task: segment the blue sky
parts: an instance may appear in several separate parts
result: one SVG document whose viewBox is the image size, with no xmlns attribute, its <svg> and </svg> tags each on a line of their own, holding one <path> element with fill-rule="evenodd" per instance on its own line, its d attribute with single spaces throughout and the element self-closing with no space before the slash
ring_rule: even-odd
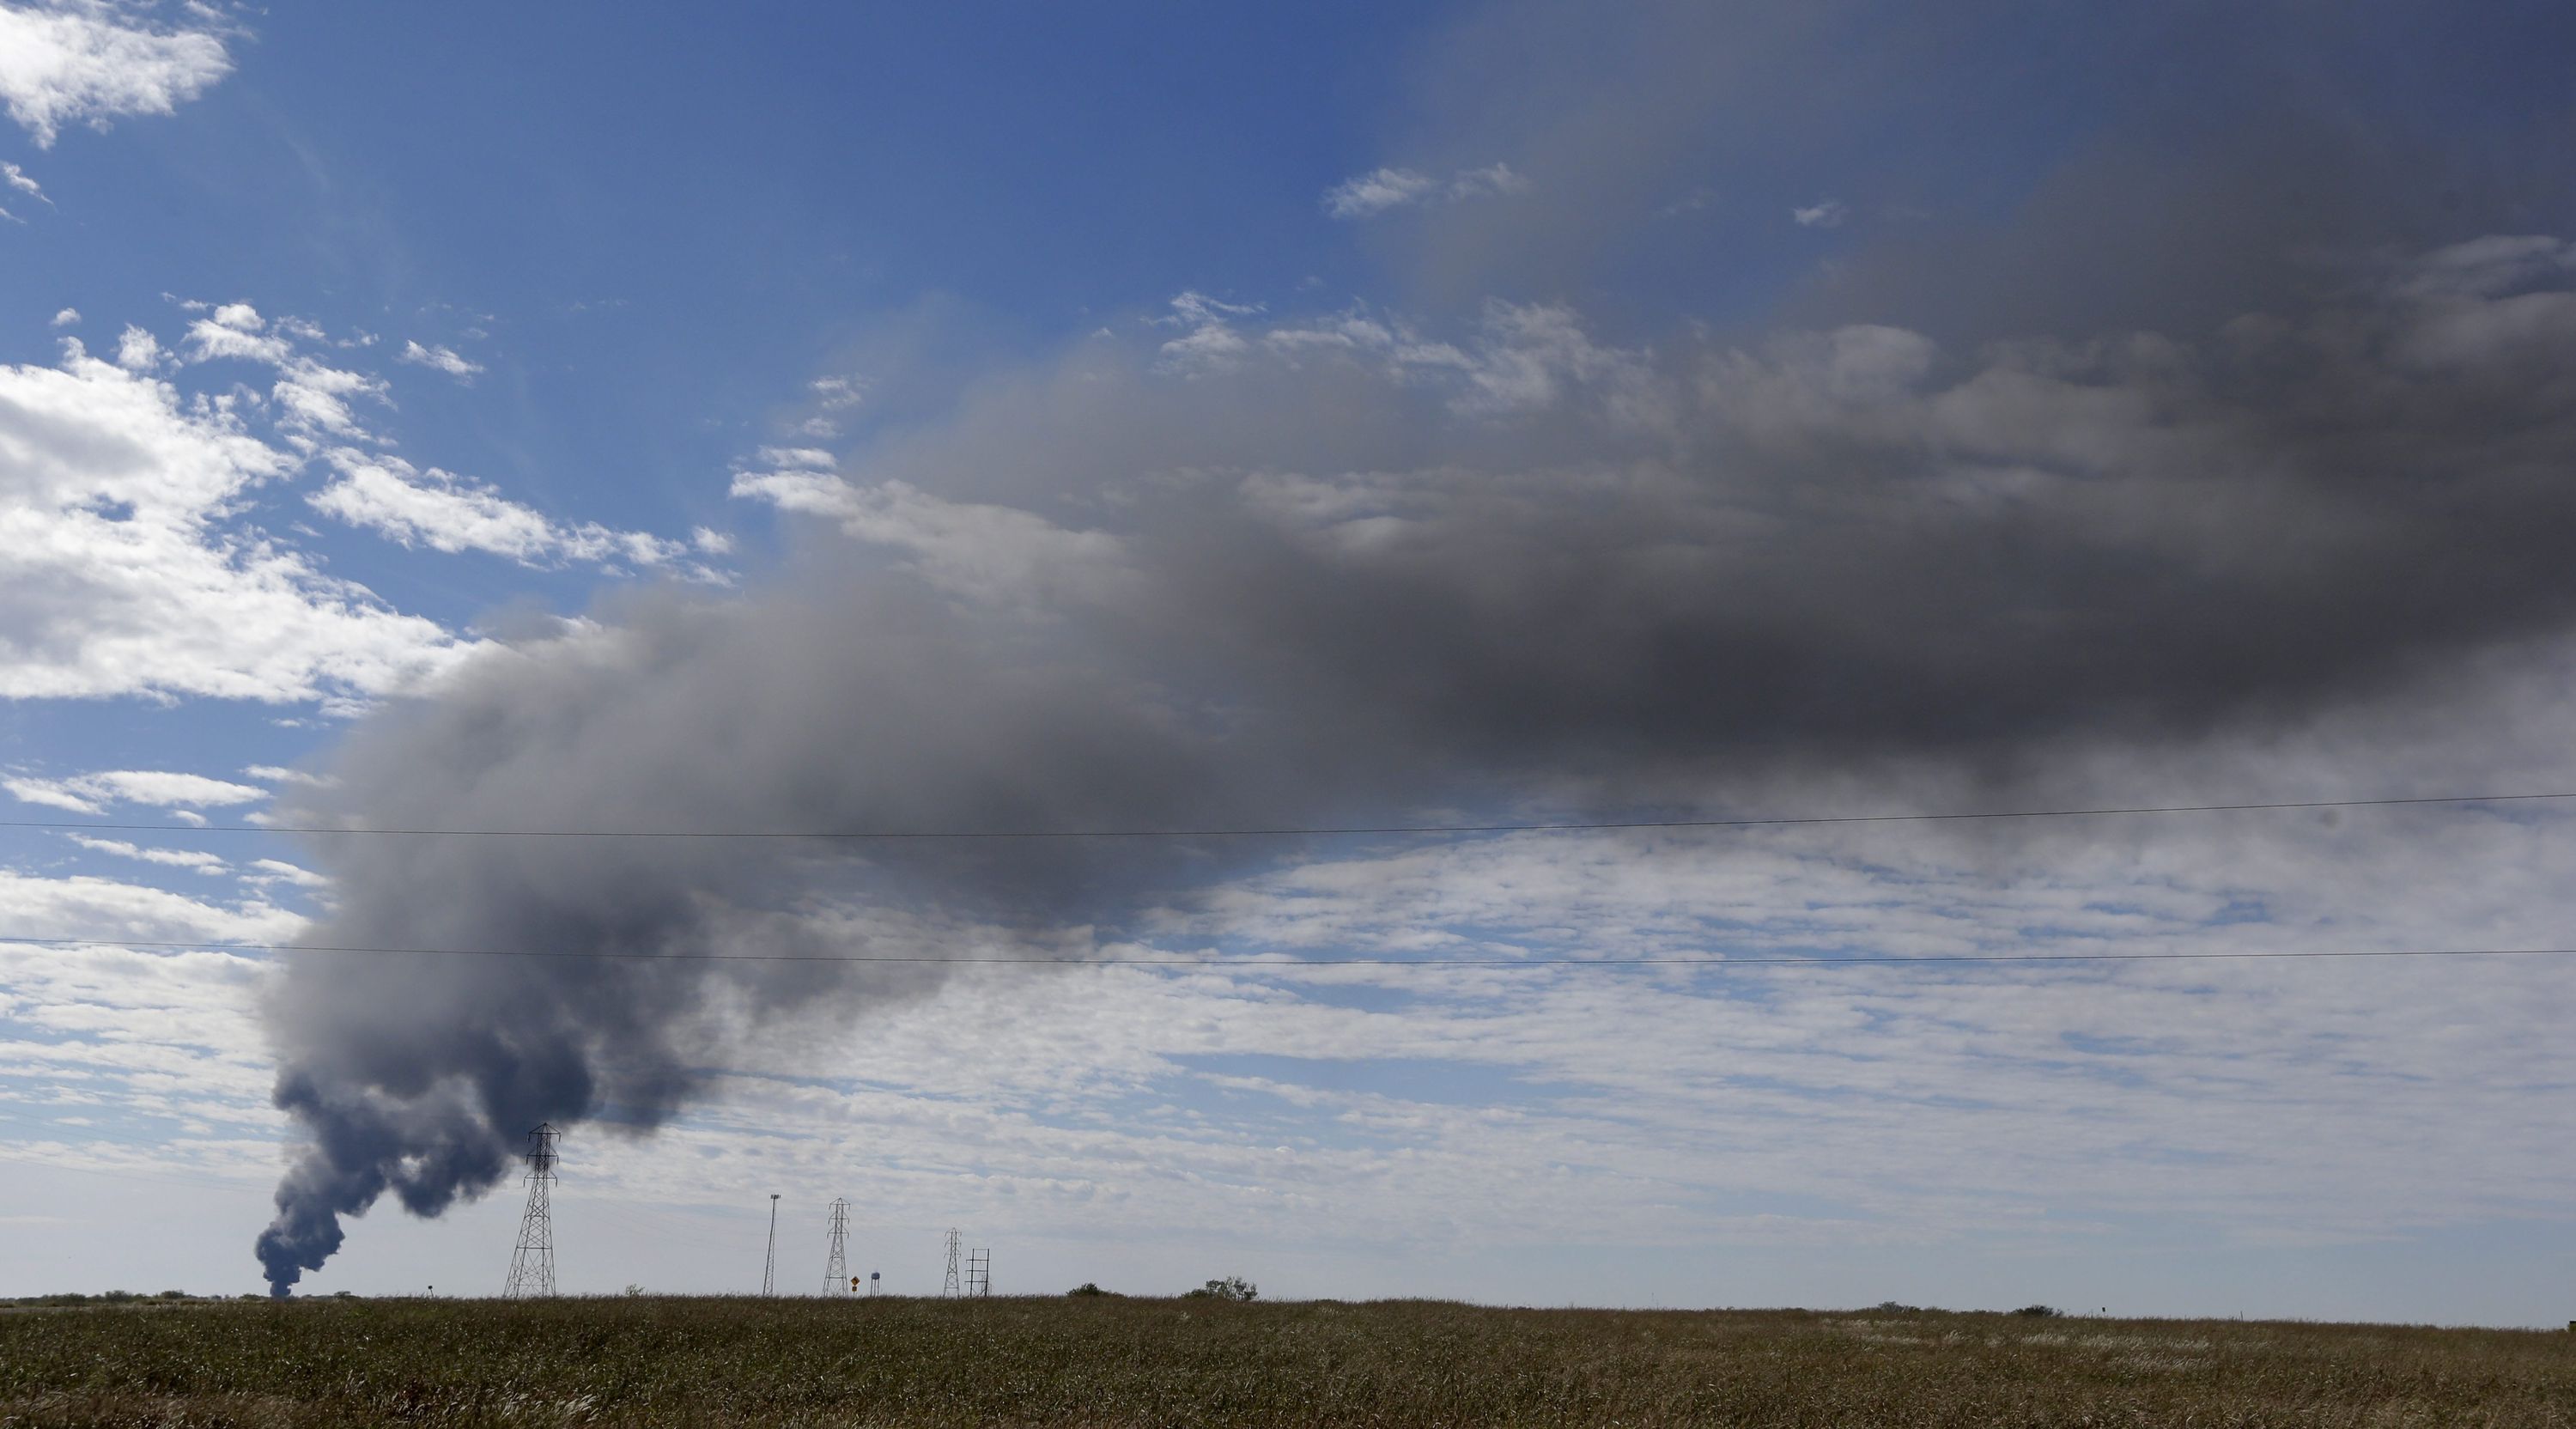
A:
<svg viewBox="0 0 2576 1429">
<path fill-rule="evenodd" d="M 2569 21 L 2541 5 L 2327 17 L 2303 7 L 1425 6 L 929 8 L 3 4 L 0 24 L 0 818 L 184 827 L 0 830 L 0 1291 L 257 1288 L 250 1244 L 311 1125 L 270 1105 L 281 1066 L 397 1119 L 446 1116 L 358 1054 L 397 1012 L 421 1083 L 474 1085 L 439 1037 L 533 1005 L 592 1059 L 556 1204 L 569 1286 L 744 1289 L 773 1189 L 789 1222 L 844 1194 L 891 1289 L 934 1289 L 945 1225 L 995 1247 L 997 1289 L 1169 1289 L 1236 1272 L 1290 1295 L 1429 1294 L 1536 1303 L 2013 1305 L 2555 1324 L 2568 1261 L 2564 965 L 2527 960 L 1606 970 L 1547 959 L 2557 947 L 2570 833 L 2557 804 L 2111 821 L 1985 832 L 1924 826 L 1195 843 L 1167 858 L 390 854 L 202 825 L 331 819 L 534 827 L 1319 826 L 2350 798 L 2568 789 L 2569 602 L 2555 564 L 2576 282 L 2563 182 Z M 720 969 L 672 1005 L 623 988 L 219 946 L 525 941 L 570 946 L 1217 958 L 1211 965 L 891 974 L 817 991 Z M 498 1289 L 515 1205 L 507 1178 L 433 1220 L 378 1202 L 303 1290 Z M 667 1105 L 632 1105 L 605 993 L 689 1085 Z M 514 1141 L 507 1097 L 468 1119 Z"/>
</svg>

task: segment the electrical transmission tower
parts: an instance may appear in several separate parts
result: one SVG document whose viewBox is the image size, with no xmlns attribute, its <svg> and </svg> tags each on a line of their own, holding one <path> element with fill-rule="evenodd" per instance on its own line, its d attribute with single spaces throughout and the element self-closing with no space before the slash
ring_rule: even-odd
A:
<svg viewBox="0 0 2576 1429">
<path fill-rule="evenodd" d="M 846 1236 L 849 1205 L 845 1198 L 836 1198 L 830 1205 L 827 1263 L 825 1273 L 825 1294 L 854 1294 L 857 1285 L 848 1274 L 846 1262 Z"/>
<path fill-rule="evenodd" d="M 989 1248 L 973 1250 L 969 1256 L 965 1294 L 979 1298 L 990 1297 Z"/>
<path fill-rule="evenodd" d="M 941 1294 L 942 1298 L 959 1297 L 962 1293 L 960 1270 L 962 1235 L 958 1229 L 952 1228 L 946 1234 L 946 1266 Z"/>
<path fill-rule="evenodd" d="M 550 1189 L 555 1179 L 557 1130 L 548 1122 L 530 1131 L 527 1180 L 529 1194 L 504 1294 L 506 1298 L 551 1297 L 556 1293 L 554 1253 L 551 1234 Z"/>
<path fill-rule="evenodd" d="M 775 1296 L 775 1239 L 777 1208 L 780 1193 L 771 1193 L 770 1198 L 772 1202 L 768 1243 L 761 1294 L 765 1297 Z"/>
</svg>

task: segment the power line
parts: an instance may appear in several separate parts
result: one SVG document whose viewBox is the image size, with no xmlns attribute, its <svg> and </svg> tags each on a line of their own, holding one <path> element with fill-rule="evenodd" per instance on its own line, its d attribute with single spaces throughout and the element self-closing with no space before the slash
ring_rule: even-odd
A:
<svg viewBox="0 0 2576 1429">
<path fill-rule="evenodd" d="M 2340 809 L 2576 800 L 2576 791 L 2351 799 L 1969 811 L 1725 818 L 1383 825 L 1025 830 L 674 830 L 435 828 L 16 820 L 0 820 L 0 828 L 73 831 L 332 836 L 867 841 L 895 842 L 1390 836 L 1723 829 Z"/>
<path fill-rule="evenodd" d="M 1205 967 L 1252 970 L 1364 966 L 1424 968 L 1617 967 L 1881 966 L 1981 964 L 2058 964 L 2119 962 L 2556 957 L 2576 956 L 2576 948 L 2360 949 L 2285 950 L 2242 949 L 1985 954 L 1870 955 L 1829 957 L 1696 955 L 1663 957 L 1596 958 L 1565 956 L 1434 958 L 1335 957 L 1308 958 L 1214 955 L 1076 957 L 1016 955 L 917 956 L 868 957 L 828 954 L 531 950 L 130 940 L 110 938 L 0 936 L 0 945 L 403 956 L 467 956 L 573 960 L 806 963 L 865 965 L 978 965 L 1084 967 Z"/>
</svg>

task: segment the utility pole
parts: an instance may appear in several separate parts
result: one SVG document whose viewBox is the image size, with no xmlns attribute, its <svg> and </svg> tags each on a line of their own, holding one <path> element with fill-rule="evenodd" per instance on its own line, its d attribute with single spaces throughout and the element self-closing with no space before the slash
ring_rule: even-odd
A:
<svg viewBox="0 0 2576 1429">
<path fill-rule="evenodd" d="M 779 1193 L 770 1193 L 771 1211 L 767 1257 L 765 1263 L 761 1294 L 765 1297 L 775 1296 L 775 1240 L 777 1205 L 780 1198 Z"/>
<path fill-rule="evenodd" d="M 824 1273 L 826 1294 L 854 1294 L 857 1287 L 848 1274 L 846 1263 L 846 1235 L 849 1204 L 845 1198 L 836 1198 L 830 1205 L 827 1266 Z"/>
<path fill-rule="evenodd" d="M 954 1298 L 962 1295 L 960 1271 L 962 1236 L 958 1229 L 952 1227 L 946 1234 L 946 1259 L 945 1272 L 941 1294 L 941 1298 Z"/>
<path fill-rule="evenodd" d="M 529 1168 L 526 1177 L 529 1193 L 504 1293 L 506 1298 L 552 1297 L 556 1292 L 554 1255 L 551 1235 L 550 1188 L 555 1179 L 557 1129 L 544 1122 L 529 1133 L 531 1146 L 526 1156 Z"/>
<path fill-rule="evenodd" d="M 990 1294 L 989 1248 L 971 1251 L 969 1258 L 965 1294 L 977 1298 L 988 1298 Z"/>
</svg>

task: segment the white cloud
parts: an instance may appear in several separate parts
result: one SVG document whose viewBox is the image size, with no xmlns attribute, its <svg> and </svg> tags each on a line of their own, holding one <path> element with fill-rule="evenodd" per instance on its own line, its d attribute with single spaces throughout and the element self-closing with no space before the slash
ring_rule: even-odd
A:
<svg viewBox="0 0 2576 1429">
<path fill-rule="evenodd" d="M 851 485 L 830 470 L 826 453 L 770 449 L 763 452 L 776 469 L 738 471 L 730 489 L 734 497 L 769 501 L 781 509 L 835 520 L 847 536 L 909 552 L 911 569 L 942 591 L 980 604 L 1038 606 L 1066 599 L 1100 599 L 1122 587 L 1125 567 L 1120 539 L 1104 532 L 1068 530 L 1027 511 L 999 505 L 951 502 L 898 481 L 865 488 Z"/>
<path fill-rule="evenodd" d="M 252 361 L 276 368 L 279 377 L 268 394 L 275 405 L 277 428 L 290 446 L 309 457 L 331 441 L 383 444 L 358 417 L 353 398 L 389 404 L 388 386 L 378 378 L 324 364 L 297 350 L 299 343 L 323 343 L 324 335 L 310 323 L 291 317 L 269 322 L 249 303 L 222 304 L 190 325 L 183 352 L 190 363 L 230 360 Z"/>
<path fill-rule="evenodd" d="M 119 367 L 138 374 L 148 374 L 163 364 L 166 355 L 156 337 L 144 329 L 129 324 L 120 335 L 115 361 Z"/>
<path fill-rule="evenodd" d="M 337 479 L 306 498 L 314 508 L 350 524 L 370 529 L 406 545 L 421 544 L 450 553 L 479 550 L 530 563 L 552 551 L 557 541 L 553 526 L 544 516 L 485 487 L 436 468 L 422 472 L 396 457 L 367 457 L 355 452 L 336 454 Z"/>
<path fill-rule="evenodd" d="M 1445 181 L 1413 168 L 1384 167 L 1345 181 L 1326 192 L 1321 202 L 1329 216 L 1346 220 L 1367 218 L 1393 209 L 1439 201 L 1457 201 L 1524 194 L 1532 188 L 1529 179 L 1499 161 L 1486 167 L 1461 170 Z"/>
<path fill-rule="evenodd" d="M 483 551 L 533 566 L 567 560 L 658 568 L 686 556 L 689 546 L 641 532 L 617 530 L 594 523 L 566 526 L 499 494 L 496 489 L 436 468 L 420 471 L 401 459 L 341 448 L 327 454 L 338 477 L 306 499 L 316 509 L 347 523 L 374 531 L 407 546 L 419 544 L 444 552 Z"/>
<path fill-rule="evenodd" d="M 1346 219 L 1367 217 L 1423 199 L 1439 190 L 1439 181 L 1417 170 L 1384 167 L 1348 180 L 1327 191 L 1322 201 L 1330 216 Z"/>
<path fill-rule="evenodd" d="M 81 321 L 81 315 L 76 308 L 64 307 L 55 314 L 50 325 L 57 328 L 75 325 Z"/>
<path fill-rule="evenodd" d="M 0 105 L 44 147 L 50 147 L 65 124 L 84 123 L 103 128 L 110 119 L 130 114 L 172 114 L 178 104 L 195 98 L 229 72 L 232 64 L 221 39 L 206 31 L 156 25 L 146 7 L 121 0 L 44 0 L 32 5 L 0 7 Z"/>
<path fill-rule="evenodd" d="M 1453 199 L 1518 195 L 1530 192 L 1531 182 L 1504 163 L 1498 162 L 1484 168 L 1460 171 L 1449 183 L 1446 194 Z"/>
<path fill-rule="evenodd" d="M 466 382 L 485 370 L 483 366 L 468 359 L 449 348 L 438 345 L 424 346 L 418 342 L 407 340 L 396 360 L 429 367 Z"/>
<path fill-rule="evenodd" d="M 1185 291 L 1171 300 L 1172 315 L 1154 320 L 1157 324 L 1183 326 L 1189 331 L 1160 345 L 1160 367 L 1164 371 L 1192 377 L 1227 371 L 1237 366 L 1250 350 L 1250 344 L 1233 325 L 1231 320 L 1261 312 L 1260 306 L 1227 303 L 1194 291 Z"/>
<path fill-rule="evenodd" d="M 228 862 L 217 856 L 203 851 L 140 846 L 127 841 L 101 838 L 80 834 L 70 834 L 70 841 L 83 848 L 156 865 L 175 867 L 206 874 L 220 873 L 229 870 Z"/>
<path fill-rule="evenodd" d="M 247 495 L 294 472 L 296 459 L 249 434 L 231 397 L 183 397 L 169 384 L 95 360 L 73 343 L 61 367 L 0 366 L 0 698 L 206 695 L 293 702 L 383 692 L 406 686 L 462 656 L 468 647 L 432 622 L 387 610 L 361 586 L 321 574 L 305 557 L 237 520 Z"/>
<path fill-rule="evenodd" d="M 1792 218 L 1799 226 L 1815 228 L 1832 228 L 1840 226 L 1849 216 L 1849 208 L 1839 201 L 1827 199 L 1810 206 L 1792 208 Z"/>
<path fill-rule="evenodd" d="M 1406 323 L 1354 309 L 1334 317 L 1274 328 L 1261 335 L 1262 345 L 1292 365 L 1304 359 L 1334 355 L 1371 361 L 1397 381 L 1449 389 L 1452 408 L 1465 415 L 1493 415 L 1540 410 L 1582 395 L 1593 398 L 1615 419 L 1630 426 L 1655 427 L 1668 420 L 1668 409 L 1677 398 L 1655 376 L 1649 351 L 1606 346 L 1591 340 L 1575 311 L 1562 305 L 1489 302 L 1476 335 L 1462 344 L 1427 339 Z"/>
<path fill-rule="evenodd" d="M 284 883 L 297 887 L 315 890 L 328 889 L 332 881 L 320 873 L 278 860 L 264 858 L 253 861 L 250 866 L 258 872 L 245 876 L 245 881 L 258 885 Z"/>
<path fill-rule="evenodd" d="M 51 206 L 51 200 L 45 196 L 39 184 L 15 163 L 0 162 L 0 180 L 13 190 L 24 193 Z M 62 311 L 73 313 L 72 321 L 77 321 L 77 312 L 67 308 Z M 58 313 L 55 326 L 65 325 Z"/>
<path fill-rule="evenodd" d="M 243 768 L 241 772 L 250 777 L 272 783 L 289 783 L 318 788 L 336 787 L 338 779 L 289 767 L 269 765 L 253 765 Z"/>
<path fill-rule="evenodd" d="M 142 803 L 177 808 L 228 807 L 265 800 L 269 795 L 265 789 L 192 774 L 167 771 L 123 770 L 92 773 L 57 780 L 17 774 L 0 779 L 0 787 L 19 800 L 89 814 L 102 814 L 115 803 Z"/>
<path fill-rule="evenodd" d="M 261 902 L 224 906 L 161 889 L 93 877 L 45 878 L 0 869 L 0 934 L 28 937 L 276 942 L 297 932 L 304 921 L 300 916 Z"/>
<path fill-rule="evenodd" d="M 827 376 L 815 379 L 808 385 L 825 410 L 840 410 L 859 405 L 863 401 L 870 382 L 866 377 L 852 376 Z"/>
<path fill-rule="evenodd" d="M 262 446 L 276 475 L 300 470 L 308 460 L 324 461 L 335 473 L 334 480 L 305 499 L 318 511 L 401 542 L 447 552 L 482 550 L 534 566 L 569 561 L 663 569 L 688 553 L 684 543 L 595 523 L 563 524 L 510 499 L 491 486 L 433 467 L 425 471 L 383 450 L 393 444 L 361 418 L 361 403 L 389 409 L 389 388 L 379 377 L 322 363 L 304 350 L 331 341 L 317 326 L 297 318 L 267 319 L 247 302 L 182 305 L 204 314 L 190 323 L 179 354 L 187 365 L 242 360 L 272 367 L 278 375 L 267 395 L 270 418 L 292 457 Z M 118 365 L 140 375 L 159 369 L 168 357 L 152 334 L 129 326 L 119 343 Z M 400 357 L 464 375 L 443 361 L 413 357 L 414 351 L 455 355 L 413 343 Z M 722 584 L 727 576 L 694 563 L 678 572 L 690 579 Z M 221 408 L 237 433 L 242 429 L 235 410 Z"/>
</svg>

